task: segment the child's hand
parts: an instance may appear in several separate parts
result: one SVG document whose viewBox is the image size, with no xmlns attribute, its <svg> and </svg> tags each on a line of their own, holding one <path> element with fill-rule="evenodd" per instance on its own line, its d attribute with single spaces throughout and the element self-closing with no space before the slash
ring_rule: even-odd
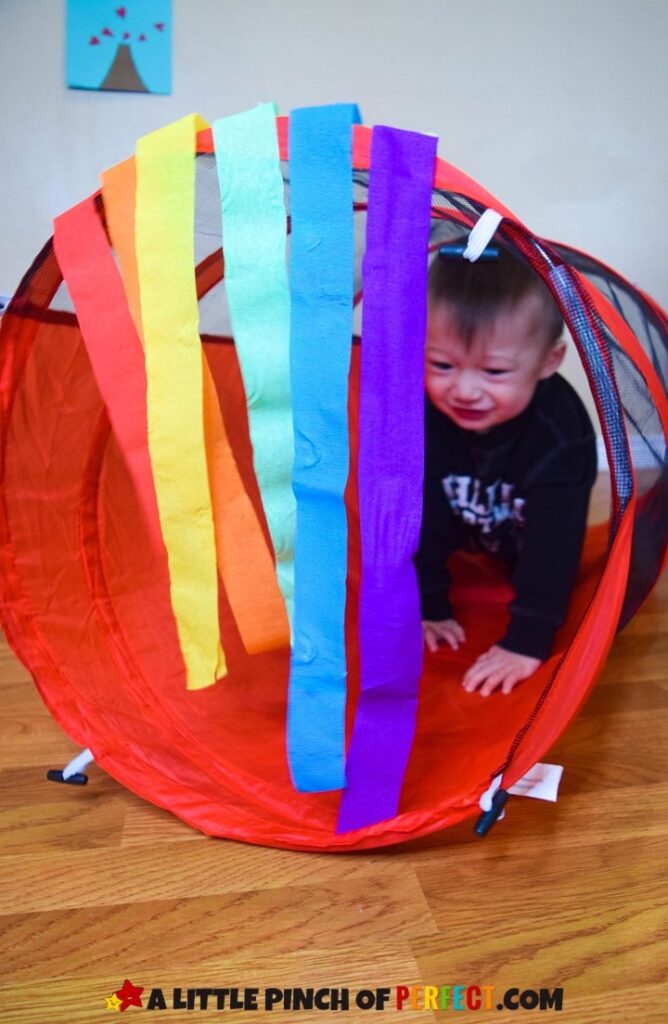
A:
<svg viewBox="0 0 668 1024">
<path fill-rule="evenodd" d="M 479 657 L 465 675 L 462 684 L 465 690 L 472 692 L 479 688 L 480 696 L 487 696 L 500 687 L 503 694 L 511 693 L 516 684 L 532 675 L 542 663 L 539 659 L 511 652 L 495 645 Z"/>
<path fill-rule="evenodd" d="M 457 650 L 460 644 L 465 642 L 466 637 L 463 629 L 455 619 L 447 619 L 440 621 L 422 621 L 424 642 L 429 651 L 435 652 L 438 648 L 439 642 L 445 641 L 453 650 Z"/>
</svg>

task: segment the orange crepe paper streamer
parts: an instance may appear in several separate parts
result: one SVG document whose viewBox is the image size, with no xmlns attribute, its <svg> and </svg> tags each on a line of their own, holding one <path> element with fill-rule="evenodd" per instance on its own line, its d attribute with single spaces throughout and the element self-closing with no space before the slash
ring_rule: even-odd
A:
<svg viewBox="0 0 668 1024">
<path fill-rule="evenodd" d="M 129 310 L 142 343 L 141 309 L 135 243 L 135 213 L 136 171 L 134 158 L 130 158 L 103 172 L 101 176 L 102 184 L 102 194 L 108 231 L 118 258 Z"/>
<path fill-rule="evenodd" d="M 203 355 L 204 421 L 210 484 L 215 518 L 215 536 L 218 566 L 244 647 L 249 654 L 260 653 L 289 644 L 290 634 L 284 601 L 278 585 L 273 559 L 261 530 L 260 524 L 244 487 L 226 434 L 215 385 L 207 361 Z"/>
</svg>

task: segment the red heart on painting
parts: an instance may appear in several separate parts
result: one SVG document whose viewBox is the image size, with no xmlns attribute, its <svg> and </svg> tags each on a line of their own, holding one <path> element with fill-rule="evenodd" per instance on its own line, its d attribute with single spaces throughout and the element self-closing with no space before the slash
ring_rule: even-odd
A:
<svg viewBox="0 0 668 1024">
<path fill-rule="evenodd" d="M 126 8 L 124 7 L 120 7 L 116 9 L 116 13 L 119 17 L 124 18 L 126 14 Z"/>
<path fill-rule="evenodd" d="M 113 35 L 112 31 L 107 27 L 106 27 L 102 30 L 101 35 L 109 37 L 112 37 Z"/>
<path fill-rule="evenodd" d="M 124 32 L 123 35 L 123 39 L 126 40 L 130 38 L 130 34 L 128 32 Z"/>
<path fill-rule="evenodd" d="M 158 31 L 162 31 L 164 28 L 164 23 L 155 23 L 154 26 Z"/>
<path fill-rule="evenodd" d="M 100 45 L 100 41 L 97 37 L 93 36 L 89 41 L 90 46 L 91 45 Z"/>
</svg>

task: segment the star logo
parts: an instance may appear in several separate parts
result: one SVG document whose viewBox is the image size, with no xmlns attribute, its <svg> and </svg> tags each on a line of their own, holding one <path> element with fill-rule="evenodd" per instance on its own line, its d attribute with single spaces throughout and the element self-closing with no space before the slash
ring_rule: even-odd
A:
<svg viewBox="0 0 668 1024">
<path fill-rule="evenodd" d="M 142 1007 L 142 1002 L 140 996 L 144 989 L 133 985 L 130 980 L 125 979 L 122 988 L 116 991 L 115 995 L 118 999 L 120 1012 L 124 1012 L 129 1006 L 133 1006 Z"/>
<path fill-rule="evenodd" d="M 115 993 L 110 996 L 105 998 L 105 1008 L 110 1011 L 120 1012 L 121 1002 L 116 993 Z"/>
</svg>

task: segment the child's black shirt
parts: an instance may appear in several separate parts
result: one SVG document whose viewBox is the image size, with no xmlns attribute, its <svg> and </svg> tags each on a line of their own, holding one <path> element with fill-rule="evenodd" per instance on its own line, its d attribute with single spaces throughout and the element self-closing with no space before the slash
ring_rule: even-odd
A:
<svg viewBox="0 0 668 1024">
<path fill-rule="evenodd" d="M 498 642 L 504 649 L 542 659 L 550 655 L 556 630 L 563 622 L 576 576 L 585 532 L 590 492 L 597 473 L 596 445 L 593 427 L 583 404 L 573 388 L 558 373 L 539 383 L 529 407 L 519 416 L 484 433 L 461 429 L 426 399 L 424 504 L 420 545 L 415 559 L 420 587 L 423 620 L 440 621 L 454 616 L 448 595 L 449 575 L 445 562 L 454 549 L 470 547 L 501 553 L 511 564 L 515 597 L 510 606 L 511 617 L 506 633 Z"/>
</svg>

